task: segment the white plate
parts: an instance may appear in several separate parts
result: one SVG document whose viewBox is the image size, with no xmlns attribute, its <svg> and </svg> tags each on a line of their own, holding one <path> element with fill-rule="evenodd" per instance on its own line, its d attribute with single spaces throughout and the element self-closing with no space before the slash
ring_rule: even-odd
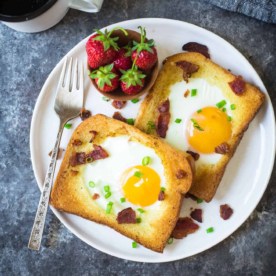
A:
<svg viewBox="0 0 276 276">
<path fill-rule="evenodd" d="M 117 26 L 136 30 L 139 25 L 146 27 L 148 37 L 156 41 L 160 61 L 168 56 L 181 51 L 182 45 L 188 42 L 195 41 L 207 45 L 213 60 L 224 67 L 232 70 L 234 74 L 242 75 L 246 80 L 258 86 L 267 95 L 266 103 L 251 124 L 228 167 L 217 192 L 212 202 L 199 204 L 199 208 L 203 209 L 204 221 L 200 226 L 200 230 L 193 234 L 181 240 L 175 240 L 172 244 L 167 246 L 163 254 L 153 252 L 141 246 L 135 249 L 132 248 L 132 241 L 109 228 L 89 221 L 76 216 L 60 212 L 52 208 L 54 213 L 67 228 L 86 243 L 108 254 L 125 259 L 143 262 L 166 262 L 181 259 L 201 252 L 219 243 L 236 230 L 248 217 L 254 209 L 264 193 L 270 177 L 273 165 L 275 153 L 275 122 L 273 108 L 264 86 L 256 72 L 246 59 L 232 46 L 227 42 L 213 33 L 193 25 L 179 21 L 164 19 L 139 19 L 117 23 L 106 28 Z M 32 118 L 30 143 L 31 147 L 31 155 L 34 172 L 40 189 L 42 185 L 49 161 L 48 155 L 54 144 L 58 128 L 58 120 L 53 110 L 55 90 L 61 70 L 63 60 L 61 60 L 50 74 L 42 89 L 37 101 Z M 110 102 L 103 101 L 101 96 L 92 86 L 88 77 L 85 78 L 85 87 L 87 92 L 85 105 L 93 114 L 102 113 L 111 116 L 115 111 Z M 85 44 L 87 37 L 70 51 L 66 56 L 78 58 L 86 64 Z M 227 221 L 223 221 L 219 215 L 219 205 L 228 203 L 234 210 L 233 216 Z M 126 117 L 135 117 L 139 106 L 130 102 L 120 112 Z M 73 123 L 73 128 L 69 130 L 65 129 L 60 147 L 65 148 L 74 128 L 81 121 L 77 118 Z M 190 208 L 198 205 L 190 199 L 185 199 L 181 215 L 189 215 Z M 212 226 L 216 230 L 208 235 L 206 229 Z M 57 171 L 60 164 L 60 160 L 57 165 Z"/>
</svg>

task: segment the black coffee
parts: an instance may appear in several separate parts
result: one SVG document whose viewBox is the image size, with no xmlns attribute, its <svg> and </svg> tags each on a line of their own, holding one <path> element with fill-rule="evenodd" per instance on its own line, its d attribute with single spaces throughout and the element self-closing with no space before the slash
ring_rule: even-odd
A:
<svg viewBox="0 0 276 276">
<path fill-rule="evenodd" d="M 33 17 L 37 16 L 45 11 L 53 5 L 57 0 L 0 0 L 0 19 L 5 20 L 2 18 L 15 18 L 19 17 L 26 16 L 25 20 L 27 20 Z"/>
</svg>

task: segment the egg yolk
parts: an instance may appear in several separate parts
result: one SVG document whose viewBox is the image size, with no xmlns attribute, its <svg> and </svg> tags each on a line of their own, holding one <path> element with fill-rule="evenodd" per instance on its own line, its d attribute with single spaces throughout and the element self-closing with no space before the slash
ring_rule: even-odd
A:
<svg viewBox="0 0 276 276">
<path fill-rule="evenodd" d="M 187 131 L 186 135 L 189 143 L 193 149 L 201 153 L 214 153 L 216 147 L 225 142 L 231 137 L 231 124 L 228 119 L 227 114 L 216 107 L 206 107 L 201 110 L 194 113 L 191 117 L 187 127 Z"/>
<path fill-rule="evenodd" d="M 138 165 L 127 169 L 123 174 L 121 179 L 123 186 L 123 191 L 125 196 L 128 201 L 136 205 L 139 205 L 143 207 L 148 206 L 152 204 L 157 201 L 160 191 L 160 178 L 158 174 L 154 170 L 147 166 L 142 166 Z"/>
</svg>

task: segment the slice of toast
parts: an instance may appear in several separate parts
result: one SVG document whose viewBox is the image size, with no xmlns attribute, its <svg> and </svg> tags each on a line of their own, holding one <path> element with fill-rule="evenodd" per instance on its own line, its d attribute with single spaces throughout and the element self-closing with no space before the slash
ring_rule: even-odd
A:
<svg viewBox="0 0 276 276">
<path fill-rule="evenodd" d="M 163 66 L 153 87 L 141 105 L 138 115 L 135 122 L 135 126 L 145 132 L 157 135 L 156 127 L 159 114 L 158 107 L 168 99 L 172 93 L 173 85 L 177 84 L 181 84 L 184 89 L 180 92 L 183 96 L 179 101 L 186 101 L 193 95 L 187 93 L 192 91 L 186 90 L 185 86 L 197 79 L 203 79 L 207 83 L 213 87 L 220 90 L 224 99 L 231 104 L 232 110 L 228 109 L 231 114 L 229 121 L 231 120 L 231 126 L 232 132 L 231 136 L 227 142 L 228 146 L 227 153 L 223 154 L 215 164 L 211 164 L 195 161 L 196 171 L 194 182 L 189 192 L 199 198 L 208 202 L 213 198 L 224 173 L 226 167 L 249 124 L 256 114 L 264 101 L 265 97 L 263 93 L 253 85 L 244 82 L 241 77 L 237 77 L 228 71 L 213 62 L 209 59 L 198 53 L 188 52 L 190 53 L 182 53 L 171 56 L 166 59 Z M 187 80 L 187 75 L 183 74 L 183 68 L 180 66 L 183 61 L 187 64 L 193 64 L 194 71 Z M 235 80 L 241 81 L 245 85 L 243 91 L 239 92 L 240 87 L 236 87 L 235 94 L 229 84 Z M 191 150 L 189 145 L 174 144 L 165 137 L 165 140 L 175 147 L 184 151 Z M 168 128 L 175 123 L 173 116 L 171 115 Z M 174 110 L 174 104 L 170 102 L 170 111 Z M 196 97 L 200 97 L 201 91 L 198 91 Z M 206 96 L 206 102 L 210 100 Z M 183 131 L 183 138 L 186 132 Z M 186 119 L 190 120 L 189 118 L 181 118 Z"/>
<path fill-rule="evenodd" d="M 74 132 L 71 138 L 51 193 L 50 203 L 59 210 L 78 215 L 82 217 L 108 226 L 148 248 L 157 252 L 162 252 L 178 219 L 183 196 L 190 188 L 193 176 L 191 161 L 186 159 L 187 154 L 173 148 L 156 137 L 148 135 L 136 128 L 120 121 L 109 118 L 103 115 L 95 115 L 82 122 Z M 93 194 L 93 188 L 89 188 L 90 183 L 85 178 L 90 169 L 93 180 L 97 178 L 95 167 L 99 166 L 109 160 L 113 165 L 105 167 L 104 175 L 112 174 L 112 167 L 120 167 L 117 163 L 124 163 L 129 156 L 136 158 L 132 151 L 135 146 L 142 147 L 155 152 L 156 156 L 152 157 L 152 167 L 159 159 L 163 170 L 163 176 L 157 171 L 160 177 L 164 179 L 165 189 L 161 188 L 154 204 L 144 207 L 133 205 L 129 205 L 127 199 L 124 203 L 120 202 L 124 196 L 123 194 L 116 198 L 112 198 L 116 187 L 119 192 L 122 190 L 119 178 L 113 188 L 113 183 L 107 183 L 112 194 L 110 197 L 99 192 Z M 136 214 L 136 223 L 124 223 L 118 221 L 118 213 L 131 206 Z M 129 148 L 128 157 L 122 155 L 121 149 L 127 147 L 129 143 L 133 143 Z M 115 150 L 110 144 L 118 139 Z M 108 203 L 112 201 L 113 207 L 108 209 Z M 141 165 L 142 160 L 139 156 L 137 165 Z M 124 172 L 119 169 L 115 170 L 119 175 Z M 96 188 L 100 180 L 91 185 Z M 151 167 L 151 163 L 147 162 L 143 165 Z M 124 217 L 128 220 L 132 213 Z M 97 153 L 89 154 L 96 149 Z M 106 187 L 102 188 L 107 192 Z M 128 162 L 126 166 L 131 166 Z M 114 205 L 117 209 L 113 210 Z"/>
</svg>

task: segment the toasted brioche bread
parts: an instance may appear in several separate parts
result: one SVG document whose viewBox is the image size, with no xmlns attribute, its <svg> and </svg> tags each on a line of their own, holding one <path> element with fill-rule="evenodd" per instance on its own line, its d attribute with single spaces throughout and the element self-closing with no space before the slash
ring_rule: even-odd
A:
<svg viewBox="0 0 276 276">
<path fill-rule="evenodd" d="M 172 85 L 180 82 L 185 83 L 183 79 L 183 70 L 175 63 L 183 61 L 197 65 L 199 67 L 198 71 L 193 73 L 189 81 L 200 78 L 206 80 L 212 87 L 216 86 L 222 92 L 224 99 L 235 106 L 236 110 L 230 110 L 232 117 L 228 120 L 232 119 L 231 124 L 232 133 L 230 139 L 226 141 L 229 146 L 228 152 L 222 155 L 218 162 L 214 164 L 198 164 L 198 161 L 195 162 L 196 168 L 196 172 L 194 182 L 189 192 L 199 198 L 203 199 L 208 202 L 212 199 L 222 178 L 226 167 L 249 124 L 260 108 L 265 98 L 264 94 L 254 86 L 246 82 L 244 92 L 240 95 L 235 94 L 228 84 L 237 78 L 231 73 L 200 54 L 191 52 L 189 53 L 182 53 L 171 56 L 167 58 L 160 72 L 155 84 L 141 105 L 138 115 L 135 122 L 135 126 L 145 132 L 149 132 L 149 122 L 154 122 L 155 126 L 159 115 L 158 108 L 170 95 Z M 192 96 L 183 95 L 185 91 L 183 89 L 182 93 L 183 101 Z M 174 123 L 175 118 L 170 117 L 169 127 Z M 151 129 L 151 134 L 157 135 L 156 129 Z M 185 147 L 176 147 L 185 151 L 190 148 Z M 196 97 L 200 97 L 200 92 L 199 90 Z M 184 138 L 185 130 L 182 135 Z M 174 108 L 172 105 L 170 108 Z"/>
<path fill-rule="evenodd" d="M 178 218 L 183 196 L 190 188 L 192 182 L 193 174 L 190 163 L 186 158 L 186 154 L 173 148 L 156 137 L 148 135 L 136 128 L 120 121 L 109 118 L 103 115 L 95 115 L 81 123 L 74 132 L 68 145 L 58 174 L 51 193 L 50 203 L 56 208 L 108 226 L 148 248 L 158 252 L 162 252 Z M 118 223 L 117 218 L 118 213 L 111 211 L 110 214 L 106 213 L 106 208 L 102 208 L 98 203 L 98 199 L 92 196 L 85 182 L 85 171 L 92 169 L 88 166 L 99 164 L 103 159 L 96 160 L 88 164 L 76 164 L 72 163 L 72 157 L 77 153 L 83 152 L 88 153 L 97 145 L 101 146 L 104 151 L 104 144 L 108 139 L 112 139 L 120 137 L 128 137 L 125 143 L 135 142 L 147 147 L 154 151 L 159 158 L 164 169 L 164 177 L 166 184 L 163 201 L 157 198 L 154 206 L 147 211 L 147 207 L 143 208 L 146 211 L 141 215 L 142 221 L 139 223 Z M 129 207 L 128 202 L 122 204 L 122 209 Z M 109 169 L 108 167 L 104 173 L 109 174 Z M 109 155 L 105 160 L 113 156 L 107 151 Z M 118 160 L 122 160 L 123 156 L 118 156 Z M 113 201 L 112 196 L 106 202 Z"/>
</svg>

